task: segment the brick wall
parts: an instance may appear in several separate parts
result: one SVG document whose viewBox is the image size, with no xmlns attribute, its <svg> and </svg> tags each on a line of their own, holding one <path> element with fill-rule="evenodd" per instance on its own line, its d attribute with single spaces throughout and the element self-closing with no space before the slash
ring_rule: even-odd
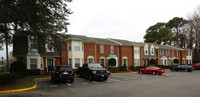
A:
<svg viewBox="0 0 200 97">
<path fill-rule="evenodd" d="M 62 43 L 61 44 L 61 64 L 64 65 L 68 65 L 68 52 L 67 45 L 67 41 L 66 41 Z"/>
<path fill-rule="evenodd" d="M 94 58 L 94 63 L 96 63 L 95 56 L 95 43 L 84 43 L 84 63 L 87 63 L 87 57 L 89 56 L 93 56 Z"/>
<path fill-rule="evenodd" d="M 123 66 L 122 59 L 123 61 L 123 57 L 127 57 L 128 59 L 128 66 L 127 64 L 128 68 L 132 65 L 134 65 L 134 60 L 133 56 L 134 58 L 133 50 L 133 46 L 121 46 L 120 53 L 121 51 L 121 56 L 120 54 L 121 58 L 120 60 L 119 58 L 120 62 L 119 66 Z"/>
</svg>

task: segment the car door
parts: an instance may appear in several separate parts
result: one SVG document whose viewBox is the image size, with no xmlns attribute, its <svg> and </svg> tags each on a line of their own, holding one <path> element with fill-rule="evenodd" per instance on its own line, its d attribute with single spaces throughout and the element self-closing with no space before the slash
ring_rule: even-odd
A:
<svg viewBox="0 0 200 97">
<path fill-rule="evenodd" d="M 82 72 L 85 77 L 87 77 L 89 72 L 88 71 L 88 64 L 84 64 L 83 67 L 83 71 Z"/>
</svg>

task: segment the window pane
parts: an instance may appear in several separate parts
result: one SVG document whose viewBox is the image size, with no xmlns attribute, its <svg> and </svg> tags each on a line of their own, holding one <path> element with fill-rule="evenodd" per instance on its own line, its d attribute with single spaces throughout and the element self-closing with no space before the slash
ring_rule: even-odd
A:
<svg viewBox="0 0 200 97">
<path fill-rule="evenodd" d="M 71 67 L 72 63 L 72 60 L 73 59 L 69 58 L 68 66 L 69 64 Z"/>
<path fill-rule="evenodd" d="M 76 51 L 80 51 L 80 42 L 74 42 L 74 50 Z"/>
<path fill-rule="evenodd" d="M 110 46 L 110 50 L 111 54 L 114 54 L 114 46 Z"/>
<path fill-rule="evenodd" d="M 104 53 L 104 45 L 100 45 L 100 53 Z"/>
<path fill-rule="evenodd" d="M 37 69 L 37 59 L 30 59 L 30 69 Z"/>
<path fill-rule="evenodd" d="M 71 42 L 69 42 L 68 45 L 68 50 L 71 51 Z"/>
<path fill-rule="evenodd" d="M 75 60 L 75 66 L 76 68 L 80 67 L 80 60 L 81 59 L 77 58 Z"/>
</svg>

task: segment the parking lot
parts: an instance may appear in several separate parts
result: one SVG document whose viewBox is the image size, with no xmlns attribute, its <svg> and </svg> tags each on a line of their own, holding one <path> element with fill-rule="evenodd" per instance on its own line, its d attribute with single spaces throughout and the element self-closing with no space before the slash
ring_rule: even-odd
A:
<svg viewBox="0 0 200 97">
<path fill-rule="evenodd" d="M 96 84 L 104 84 L 115 83 L 127 81 L 137 80 L 154 79 L 159 78 L 172 77 L 170 76 L 186 75 L 191 74 L 191 72 L 167 72 L 162 75 L 158 75 L 146 74 L 132 74 L 116 75 L 111 75 L 108 79 L 107 81 L 89 81 L 88 79 L 82 78 L 75 78 L 75 79 L 74 83 L 63 83 L 53 84 L 50 80 L 46 80 L 40 81 L 38 83 L 38 89 L 49 88 L 54 88 L 71 87 L 75 87 L 88 86 Z M 199 72 L 197 71 L 193 71 L 192 73 Z"/>
<path fill-rule="evenodd" d="M 175 97 L 199 97 L 199 95 L 200 85 L 198 84 L 200 81 L 200 71 L 186 72 L 169 72 L 171 71 L 167 72 L 162 75 L 140 74 L 129 74 L 117 75 L 113 75 L 106 81 L 88 81 L 87 79 L 81 78 L 75 78 L 75 79 L 74 83 L 65 83 L 53 84 L 49 79 L 47 80 L 43 80 L 38 82 L 38 87 L 35 89 L 28 91 L 21 92 L 15 93 L 4 94 L 0 94 L 0 97 L 54 97 L 60 96 L 71 97 L 123 97 Z"/>
</svg>

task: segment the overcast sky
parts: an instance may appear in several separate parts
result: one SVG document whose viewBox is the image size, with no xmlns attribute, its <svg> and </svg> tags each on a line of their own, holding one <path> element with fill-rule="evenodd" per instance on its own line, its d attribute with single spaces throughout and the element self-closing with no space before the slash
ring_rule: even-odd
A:
<svg viewBox="0 0 200 97">
<path fill-rule="evenodd" d="M 158 22 L 167 22 L 174 17 L 180 17 L 187 18 L 190 13 L 193 13 L 195 9 L 199 6 L 200 6 L 200 1 L 198 0 L 73 0 L 69 5 L 73 13 L 69 16 L 69 20 L 70 24 L 68 27 L 68 33 L 71 34 L 84 35 L 92 37 L 105 38 L 113 38 L 122 39 L 139 42 L 143 42 L 143 37 L 147 28 L 157 23 Z M 0 57 L 5 56 L 5 51 L 0 51 Z M 9 47 L 10 51 L 13 49 Z"/>
</svg>

